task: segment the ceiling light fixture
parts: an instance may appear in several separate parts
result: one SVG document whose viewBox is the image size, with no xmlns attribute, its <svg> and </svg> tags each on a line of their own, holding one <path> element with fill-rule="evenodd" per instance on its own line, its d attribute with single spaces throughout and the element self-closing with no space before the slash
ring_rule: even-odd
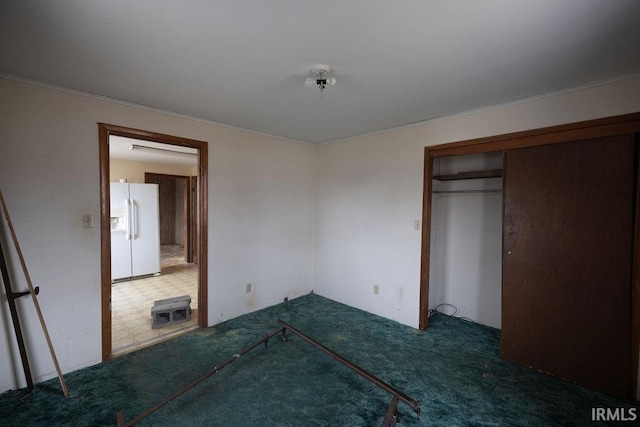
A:
<svg viewBox="0 0 640 427">
<path fill-rule="evenodd" d="M 322 98 L 323 91 L 327 85 L 332 86 L 336 85 L 336 81 L 335 77 L 329 77 L 331 70 L 330 66 L 324 65 L 319 64 L 314 66 L 311 70 L 313 77 L 308 77 L 305 81 L 305 85 L 308 87 L 312 87 L 317 86 L 320 90 Z"/>
<path fill-rule="evenodd" d="M 129 145 L 129 150 L 134 151 L 143 152 L 181 157 L 194 159 L 197 158 L 197 153 L 190 152 L 178 151 L 167 149 L 145 146 L 134 144 Z"/>
</svg>

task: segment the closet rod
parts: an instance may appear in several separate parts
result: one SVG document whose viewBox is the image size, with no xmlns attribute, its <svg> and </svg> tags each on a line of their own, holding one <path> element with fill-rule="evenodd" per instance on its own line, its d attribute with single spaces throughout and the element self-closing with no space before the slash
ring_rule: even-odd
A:
<svg viewBox="0 0 640 427">
<path fill-rule="evenodd" d="M 486 190 L 435 190 L 431 192 L 434 194 L 457 193 L 502 193 L 502 189 L 488 189 Z"/>
</svg>

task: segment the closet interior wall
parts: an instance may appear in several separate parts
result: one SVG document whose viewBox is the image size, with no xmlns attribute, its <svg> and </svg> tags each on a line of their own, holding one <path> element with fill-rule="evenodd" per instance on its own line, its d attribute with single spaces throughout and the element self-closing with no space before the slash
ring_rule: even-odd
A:
<svg viewBox="0 0 640 427">
<path fill-rule="evenodd" d="M 488 178 L 460 179 L 434 179 L 432 203 L 429 306 L 447 314 L 453 314 L 453 307 L 440 304 L 451 304 L 459 310 L 456 315 L 486 325 L 497 328 L 501 328 L 501 301 L 502 177 Z M 478 171 L 501 171 L 503 160 L 502 152 L 434 158 L 433 177 Z"/>
</svg>

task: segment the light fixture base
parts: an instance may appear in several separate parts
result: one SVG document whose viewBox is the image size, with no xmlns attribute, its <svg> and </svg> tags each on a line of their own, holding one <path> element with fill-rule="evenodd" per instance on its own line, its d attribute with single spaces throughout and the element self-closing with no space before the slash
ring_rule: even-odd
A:
<svg viewBox="0 0 640 427">
<path fill-rule="evenodd" d="M 311 68 L 312 77 L 308 77 L 305 81 L 305 85 L 308 87 L 312 87 L 317 86 L 320 90 L 321 97 L 326 86 L 333 86 L 337 83 L 335 77 L 330 77 L 331 69 L 328 65 L 318 64 Z"/>
<path fill-rule="evenodd" d="M 321 64 L 316 64 L 318 65 L 313 66 L 311 70 L 311 73 L 315 76 L 322 76 L 327 75 L 331 72 L 331 68 L 329 66 Z"/>
</svg>

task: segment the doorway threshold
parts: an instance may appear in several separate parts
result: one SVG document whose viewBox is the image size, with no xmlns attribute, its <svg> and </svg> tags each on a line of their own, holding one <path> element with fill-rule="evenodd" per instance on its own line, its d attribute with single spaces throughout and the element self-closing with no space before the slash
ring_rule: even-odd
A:
<svg viewBox="0 0 640 427">
<path fill-rule="evenodd" d="M 166 331 L 155 336 L 151 336 L 145 340 L 131 342 L 121 347 L 117 347 L 114 345 L 112 356 L 117 357 L 146 348 L 177 337 L 184 335 L 200 328 L 193 321 L 181 324 L 179 328 Z"/>
</svg>

